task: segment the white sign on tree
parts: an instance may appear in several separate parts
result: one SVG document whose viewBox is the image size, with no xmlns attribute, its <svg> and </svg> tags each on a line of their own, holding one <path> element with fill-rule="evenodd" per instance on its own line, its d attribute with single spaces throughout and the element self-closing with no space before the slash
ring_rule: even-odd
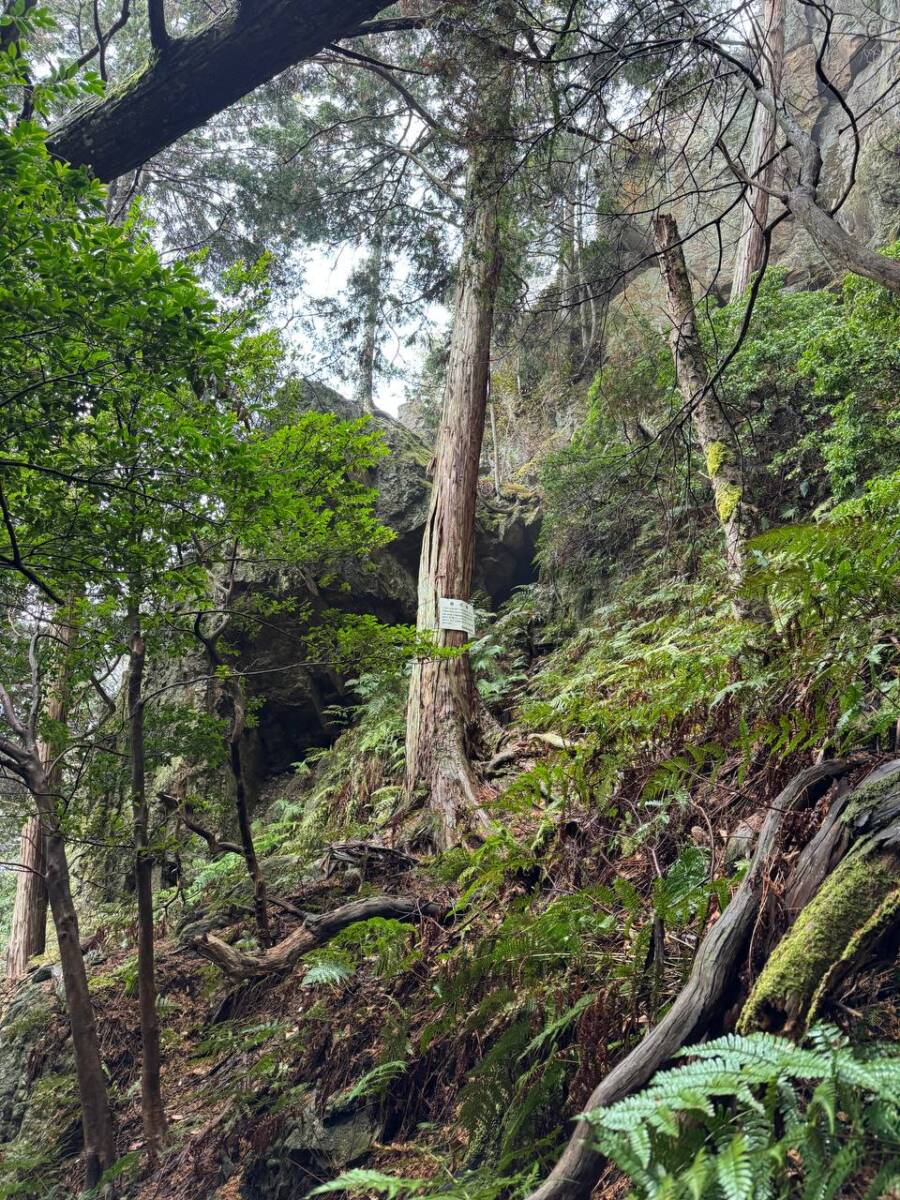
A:
<svg viewBox="0 0 900 1200">
<path fill-rule="evenodd" d="M 458 599 L 440 597 L 439 602 L 439 629 L 444 630 L 451 630 L 462 631 L 470 637 L 474 636 L 475 630 L 475 611 L 473 606 L 468 602 Z"/>
</svg>

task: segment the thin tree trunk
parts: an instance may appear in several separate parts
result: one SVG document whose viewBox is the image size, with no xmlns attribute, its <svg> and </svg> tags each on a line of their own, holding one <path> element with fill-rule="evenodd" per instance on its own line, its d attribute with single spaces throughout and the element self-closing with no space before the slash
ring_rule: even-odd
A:
<svg viewBox="0 0 900 1200">
<path fill-rule="evenodd" d="M 501 479 L 495 408 L 495 405 L 492 394 L 489 398 L 489 409 L 491 436 L 492 460 L 492 467 L 493 471 L 495 495 L 500 496 Z"/>
<path fill-rule="evenodd" d="M 379 225 L 374 233 L 366 270 L 366 301 L 359 361 L 359 377 L 357 389 L 357 397 L 366 413 L 374 412 L 374 383 L 380 319 L 381 289 L 384 249 L 383 231 Z"/>
<path fill-rule="evenodd" d="M 735 591 L 733 603 L 737 615 L 748 615 L 749 609 L 739 592 L 746 575 L 746 543 L 752 525 L 745 495 L 742 455 L 735 434 L 709 381 L 708 368 L 696 324 L 693 295 L 676 223 L 672 215 L 660 214 L 654 220 L 654 235 L 667 295 L 667 306 L 671 327 L 670 340 L 675 363 L 677 383 L 685 404 L 689 409 L 714 493 L 716 509 L 723 531 L 728 574 Z"/>
<path fill-rule="evenodd" d="M 87 977 L 81 948 L 78 921 L 72 894 L 64 837 L 59 829 L 55 798 L 50 781 L 37 765 L 29 777 L 29 787 L 35 797 L 46 835 L 47 888 L 58 944 L 71 1031 L 82 1118 L 86 1191 L 95 1187 L 102 1174 L 115 1160 L 116 1155 L 113 1125 Z"/>
<path fill-rule="evenodd" d="M 235 697 L 231 692 L 235 715 L 228 739 L 228 757 L 235 795 L 235 802 L 243 856 L 254 890 L 254 911 L 259 941 L 264 948 L 270 946 L 272 941 L 268 918 L 266 882 L 258 861 L 253 840 L 240 745 L 244 724 L 245 703 L 242 695 Z"/>
<path fill-rule="evenodd" d="M 471 124 L 464 241 L 460 263 L 442 415 L 437 438 L 434 479 L 420 558 L 417 628 L 435 632 L 440 646 L 460 647 L 466 641 L 463 632 L 439 630 L 438 610 L 440 597 L 469 600 L 474 566 L 474 528 L 478 478 L 486 410 L 494 307 L 501 265 L 501 213 L 508 145 L 508 118 L 513 77 L 509 59 L 497 59 L 481 90 Z M 406 752 L 408 794 L 424 786 L 435 821 L 435 841 L 440 849 L 454 845 L 473 819 L 485 825 L 469 760 L 476 713 L 476 691 L 468 654 L 448 659 L 425 660 L 414 666 L 409 691 Z"/>
<path fill-rule="evenodd" d="M 227 761 L 232 780 L 236 812 L 241 840 L 241 850 L 254 891 L 254 911 L 259 941 L 264 948 L 271 945 L 272 939 L 268 920 L 267 887 L 256 853 L 252 832 L 241 746 L 246 720 L 246 698 L 241 680 L 236 677 L 219 678 L 219 670 L 226 665 L 217 647 L 219 639 L 226 629 L 229 617 L 225 615 L 214 632 L 209 635 L 203 633 L 202 622 L 199 616 L 194 626 L 195 635 L 204 647 L 212 676 L 218 679 L 219 696 L 216 702 L 216 712 L 229 724 L 224 739 Z M 223 609 L 228 609 L 234 585 L 233 565 L 235 560 L 233 555 L 232 572 L 227 587 L 223 590 L 221 603 Z"/>
<path fill-rule="evenodd" d="M 773 184 L 776 123 L 774 115 L 762 106 L 758 106 L 754 116 L 750 172 L 751 178 L 758 181 L 761 187 L 749 187 L 742 210 L 742 225 L 736 253 L 730 300 L 734 302 L 743 294 L 753 277 L 762 267 L 764 255 L 764 229 L 768 218 L 769 194 L 767 190 Z M 777 95 L 780 88 L 784 54 L 784 0 L 763 0 L 761 53 L 758 72 L 765 80 L 772 93 Z"/>
<path fill-rule="evenodd" d="M 43 953 L 46 944 L 47 890 L 44 875 L 46 866 L 45 831 L 39 817 L 30 817 L 23 827 L 20 838 L 20 861 L 26 869 L 18 876 L 7 956 L 7 977 L 12 980 L 20 978 L 25 972 L 29 958 Z M 56 681 L 47 701 L 46 715 L 55 726 L 65 726 L 68 718 L 70 693 L 68 655 L 74 633 L 75 607 L 74 603 L 61 612 L 54 625 L 54 636 L 63 653 Z M 58 795 L 62 785 L 62 765 L 58 758 L 63 747 L 56 738 L 48 743 L 39 740 L 37 745 L 43 769 L 47 775 L 50 794 Z"/>
<path fill-rule="evenodd" d="M 166 1129 L 166 1120 L 161 1091 L 161 1060 L 159 1024 L 156 1005 L 152 879 L 152 859 L 149 843 L 149 807 L 146 795 L 144 731 L 144 706 L 142 689 L 145 660 L 145 646 L 138 609 L 133 603 L 129 608 L 129 667 L 127 692 L 129 724 L 129 744 L 135 854 L 134 862 L 138 913 L 138 968 L 139 1010 L 142 1050 L 141 1091 L 143 1124 L 146 1147 L 151 1163 L 157 1160 Z"/>
</svg>

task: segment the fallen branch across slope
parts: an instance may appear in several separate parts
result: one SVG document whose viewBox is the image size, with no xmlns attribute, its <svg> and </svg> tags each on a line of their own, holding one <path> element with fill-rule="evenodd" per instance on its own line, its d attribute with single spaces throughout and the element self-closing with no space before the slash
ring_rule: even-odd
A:
<svg viewBox="0 0 900 1200">
<path fill-rule="evenodd" d="M 445 910 L 437 905 L 410 898 L 382 895 L 353 901 L 329 913 L 308 917 L 302 925 L 270 949 L 254 953 L 239 950 L 216 937 L 208 934 L 194 942 L 193 946 L 199 953 L 235 979 L 250 979 L 289 972 L 305 953 L 326 943 L 347 927 L 357 922 L 377 917 L 406 921 L 418 921 L 425 917 L 439 919 Z"/>
</svg>

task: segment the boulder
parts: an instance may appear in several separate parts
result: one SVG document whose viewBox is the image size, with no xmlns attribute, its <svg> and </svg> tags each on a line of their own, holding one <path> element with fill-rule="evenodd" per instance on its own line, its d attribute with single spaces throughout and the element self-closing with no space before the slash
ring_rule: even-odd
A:
<svg viewBox="0 0 900 1200">
<path fill-rule="evenodd" d="M 40 970 L 29 975 L 18 985 L 0 1019 L 0 1145 L 6 1145 L 17 1137 L 27 1112 L 33 1084 L 32 1058 L 57 1010 L 57 998 L 52 972 L 48 967 L 46 974 Z"/>
<path fill-rule="evenodd" d="M 352 1111 L 340 1111 L 319 1115 L 312 1104 L 293 1119 L 286 1133 L 244 1170 L 240 1194 L 247 1200 L 299 1200 L 320 1183 L 323 1177 L 334 1176 L 365 1157 L 380 1134 L 380 1123 L 374 1110 L 366 1107 Z"/>
</svg>

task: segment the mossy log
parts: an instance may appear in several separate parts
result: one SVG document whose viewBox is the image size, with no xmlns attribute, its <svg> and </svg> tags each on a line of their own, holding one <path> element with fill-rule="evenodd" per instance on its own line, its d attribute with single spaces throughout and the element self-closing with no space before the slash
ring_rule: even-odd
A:
<svg viewBox="0 0 900 1200">
<path fill-rule="evenodd" d="M 773 1032 L 791 1032 L 807 1027 L 814 1010 L 814 998 L 821 983 L 851 948 L 856 937 L 862 933 L 896 889 L 900 856 L 894 851 L 872 852 L 861 851 L 849 855 L 829 877 L 772 954 L 757 981 L 741 1015 L 739 1026 L 741 1032 L 763 1029 Z"/>
<path fill-rule="evenodd" d="M 738 1028 L 744 1033 L 758 1028 L 774 1032 L 790 1032 L 807 1027 L 820 1010 L 827 995 L 900 922 L 900 904 L 897 899 L 900 870 L 900 763 L 874 773 L 850 797 L 840 816 L 844 835 L 851 844 L 849 852 L 825 880 L 773 952 L 758 979 L 742 1012 Z"/>
</svg>

